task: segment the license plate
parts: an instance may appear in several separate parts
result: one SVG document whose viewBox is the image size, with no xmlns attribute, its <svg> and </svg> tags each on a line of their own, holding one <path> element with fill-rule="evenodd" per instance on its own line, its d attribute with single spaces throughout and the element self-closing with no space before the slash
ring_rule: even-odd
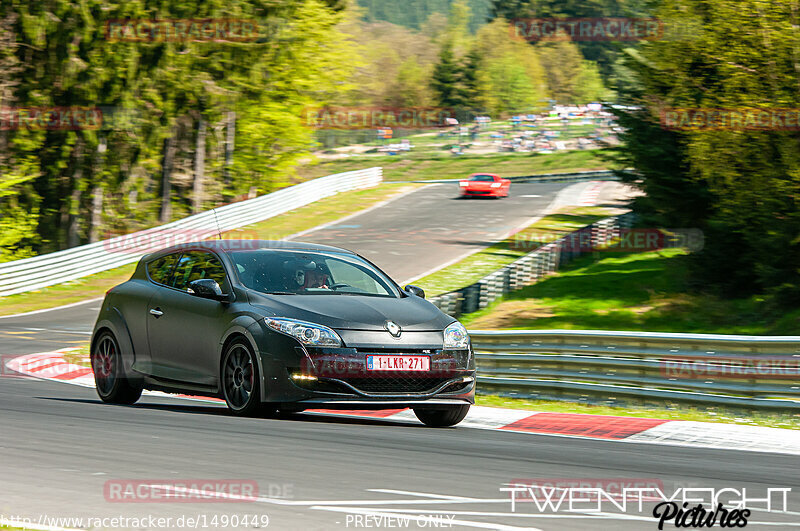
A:
<svg viewBox="0 0 800 531">
<path fill-rule="evenodd" d="M 404 355 L 367 355 L 367 370 L 372 371 L 430 371 L 430 356 Z"/>
</svg>

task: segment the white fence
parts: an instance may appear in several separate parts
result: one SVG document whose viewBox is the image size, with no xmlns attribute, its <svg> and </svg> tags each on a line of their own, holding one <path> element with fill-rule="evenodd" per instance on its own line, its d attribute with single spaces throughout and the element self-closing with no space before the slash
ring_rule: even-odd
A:
<svg viewBox="0 0 800 531">
<path fill-rule="evenodd" d="M 378 167 L 369 169 L 336 174 L 309 181 L 252 199 L 227 205 L 160 226 L 94 243 L 26 259 L 0 264 L 0 297 L 30 291 L 73 280 L 138 261 L 144 254 L 177 243 L 180 237 L 190 235 L 186 241 L 202 240 L 217 235 L 218 230 L 224 232 L 268 219 L 340 192 L 375 186 L 382 182 L 382 169 Z"/>
</svg>

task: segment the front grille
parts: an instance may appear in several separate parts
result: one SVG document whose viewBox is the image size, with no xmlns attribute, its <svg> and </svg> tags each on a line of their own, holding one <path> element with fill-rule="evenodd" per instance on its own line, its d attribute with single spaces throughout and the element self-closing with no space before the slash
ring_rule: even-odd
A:
<svg viewBox="0 0 800 531">
<path fill-rule="evenodd" d="M 471 363 L 469 350 L 454 350 L 407 348 L 354 347 L 346 351 L 337 349 L 308 349 L 314 365 L 300 372 L 315 374 L 320 380 L 305 382 L 294 382 L 301 387 L 320 392 L 355 395 L 356 391 L 368 395 L 425 395 L 437 390 L 444 384 L 462 375 Z M 432 370 L 425 372 L 368 371 L 365 365 L 368 355 L 386 355 L 385 354 L 422 355 L 430 357 Z M 445 392 L 453 393 L 464 387 L 461 381 L 447 386 Z"/>
<path fill-rule="evenodd" d="M 402 394 L 413 393 L 424 394 L 433 391 L 450 379 L 444 378 L 428 378 L 409 376 L 403 376 L 395 375 L 393 376 L 388 376 L 342 379 L 347 383 L 363 393 L 372 394 Z"/>
</svg>

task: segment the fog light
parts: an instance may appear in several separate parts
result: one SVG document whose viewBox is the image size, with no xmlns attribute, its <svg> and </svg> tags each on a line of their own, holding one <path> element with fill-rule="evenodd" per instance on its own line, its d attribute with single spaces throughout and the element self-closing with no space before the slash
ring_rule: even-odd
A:
<svg viewBox="0 0 800 531">
<path fill-rule="evenodd" d="M 470 376 L 466 376 L 461 379 L 462 383 L 468 383 L 474 381 L 474 377 Z"/>
</svg>

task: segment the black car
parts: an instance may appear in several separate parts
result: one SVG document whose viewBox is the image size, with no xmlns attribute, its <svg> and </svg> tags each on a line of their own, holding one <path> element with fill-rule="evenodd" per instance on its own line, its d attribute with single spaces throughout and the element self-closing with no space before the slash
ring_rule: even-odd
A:
<svg viewBox="0 0 800 531">
<path fill-rule="evenodd" d="M 106 402 L 133 404 L 145 389 L 221 397 L 235 414 L 250 415 L 280 411 L 295 412 L 310 408 L 343 409 L 413 408 L 417 417 L 429 426 L 452 426 L 463 420 L 475 398 L 475 361 L 469 336 L 463 325 L 424 299 L 423 290 L 409 285 L 403 290 L 374 264 L 350 251 L 328 246 L 301 243 L 243 240 L 225 240 L 178 245 L 143 257 L 131 278 L 107 292 L 94 331 L 91 346 L 91 360 L 99 396 Z"/>
</svg>

